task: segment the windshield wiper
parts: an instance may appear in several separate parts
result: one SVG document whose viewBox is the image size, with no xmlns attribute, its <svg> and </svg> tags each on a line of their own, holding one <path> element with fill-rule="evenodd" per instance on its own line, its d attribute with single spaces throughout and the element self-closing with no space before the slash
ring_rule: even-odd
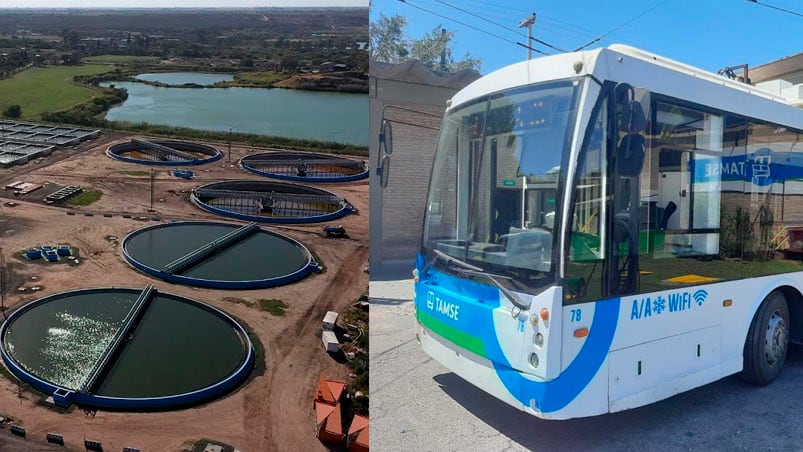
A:
<svg viewBox="0 0 803 452">
<path fill-rule="evenodd" d="M 488 272 L 479 267 L 473 265 L 445 253 L 436 249 L 432 249 L 435 255 L 425 266 L 422 270 L 422 274 L 440 258 L 452 265 L 459 267 L 456 271 L 467 276 L 483 277 L 492 282 L 509 301 L 515 306 L 521 310 L 525 310 L 530 308 L 530 303 L 526 303 L 517 294 L 501 284 L 498 279 L 512 281 L 511 277 L 496 274 Z"/>
</svg>

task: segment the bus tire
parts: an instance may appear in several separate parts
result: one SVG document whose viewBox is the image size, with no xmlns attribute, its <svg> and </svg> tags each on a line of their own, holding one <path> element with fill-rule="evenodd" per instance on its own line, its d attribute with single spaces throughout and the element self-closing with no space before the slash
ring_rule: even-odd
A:
<svg viewBox="0 0 803 452">
<path fill-rule="evenodd" d="M 743 359 L 743 369 L 740 376 L 746 381 L 758 385 L 767 385 L 777 378 L 784 364 L 788 348 L 790 319 L 787 301 L 782 292 L 776 290 L 764 300 L 753 318 L 745 343 Z"/>
</svg>

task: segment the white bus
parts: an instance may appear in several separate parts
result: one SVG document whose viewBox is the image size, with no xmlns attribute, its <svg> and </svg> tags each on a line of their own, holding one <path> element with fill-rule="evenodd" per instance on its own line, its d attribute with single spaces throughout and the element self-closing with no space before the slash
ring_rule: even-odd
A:
<svg viewBox="0 0 803 452">
<path fill-rule="evenodd" d="M 429 188 L 421 251 L 415 269 L 417 337 L 426 352 L 462 378 L 509 404 L 541 418 L 564 419 L 619 411 L 648 404 L 740 372 L 745 380 L 764 386 L 781 373 L 789 343 L 803 340 L 803 266 L 796 256 L 803 253 L 803 236 L 795 226 L 803 224 L 803 111 L 788 104 L 782 96 L 629 47 L 617 45 L 602 49 L 544 57 L 506 67 L 477 80 L 451 98 L 442 125 Z"/>
</svg>

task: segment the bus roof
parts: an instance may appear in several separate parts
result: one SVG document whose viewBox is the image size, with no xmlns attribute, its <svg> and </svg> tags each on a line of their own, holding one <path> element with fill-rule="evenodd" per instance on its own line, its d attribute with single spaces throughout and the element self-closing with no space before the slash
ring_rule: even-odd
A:
<svg viewBox="0 0 803 452">
<path fill-rule="evenodd" d="M 790 105 L 785 98 L 748 84 L 726 78 L 701 69 L 625 45 L 615 44 L 608 47 L 593 50 L 553 55 L 516 63 L 493 72 L 471 83 L 452 98 L 450 108 L 484 95 L 512 88 L 554 80 L 590 75 L 601 82 L 608 81 L 623 82 L 658 93 L 745 116 L 803 130 L 803 111 Z"/>
</svg>

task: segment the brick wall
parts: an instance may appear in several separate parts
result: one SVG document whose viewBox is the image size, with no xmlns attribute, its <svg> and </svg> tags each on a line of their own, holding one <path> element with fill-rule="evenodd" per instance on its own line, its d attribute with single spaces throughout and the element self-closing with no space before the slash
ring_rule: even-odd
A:
<svg viewBox="0 0 803 452">
<path fill-rule="evenodd" d="M 393 123 L 393 133 L 394 149 L 391 159 L 391 171 L 387 186 L 383 193 L 382 223 L 383 227 L 383 260 L 394 260 L 412 259 L 418 251 L 420 246 L 424 212 L 431 169 L 438 137 L 439 117 L 443 115 L 446 106 L 429 106 L 417 104 L 403 104 L 404 108 L 420 111 L 427 114 L 422 114 L 390 108 L 386 115 Z"/>
</svg>

